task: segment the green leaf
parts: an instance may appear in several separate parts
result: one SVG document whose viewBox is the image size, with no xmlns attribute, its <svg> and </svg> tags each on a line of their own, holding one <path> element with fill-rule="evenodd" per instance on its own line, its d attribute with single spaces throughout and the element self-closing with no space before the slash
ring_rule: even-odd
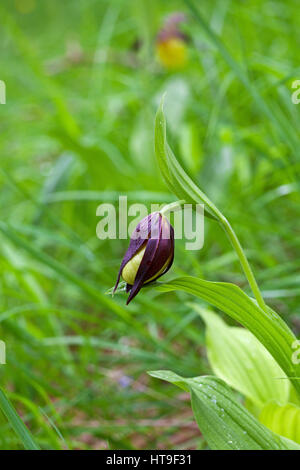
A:
<svg viewBox="0 0 300 470">
<path fill-rule="evenodd" d="M 17 413 L 12 404 L 8 399 L 2 390 L 0 388 L 0 407 L 10 424 L 16 434 L 20 439 L 25 448 L 29 450 L 40 450 L 39 446 L 35 442 L 31 434 Z"/>
<path fill-rule="evenodd" d="M 228 327 L 224 321 L 216 314 L 198 306 L 193 304 L 193 307 L 200 315 L 206 324 L 206 340 L 208 359 L 215 374 L 222 379 L 232 387 L 240 392 L 254 402 L 254 404 L 261 408 L 269 401 L 275 400 L 283 404 L 287 403 L 289 396 L 289 383 L 284 373 L 277 363 L 266 349 L 255 337 L 251 332 L 243 328 L 237 327 Z"/>
<path fill-rule="evenodd" d="M 191 396 L 192 406 L 196 421 L 207 442 L 211 449 L 224 450 L 277 450 L 300 449 L 297 444 L 273 433 L 262 424 L 236 400 L 234 393 L 222 380 L 215 377 L 207 376 L 192 378 L 183 378 L 170 371 L 154 371 L 148 373 L 153 377 L 168 381 L 190 392 Z"/>
<path fill-rule="evenodd" d="M 292 332 L 278 314 L 269 308 L 266 311 L 261 308 L 237 286 L 229 283 L 215 282 L 211 282 L 188 276 L 182 277 L 161 285 L 158 290 L 164 291 L 181 290 L 201 298 L 222 311 L 251 331 L 258 340 L 262 343 L 292 382 L 296 390 L 300 393 L 300 364 L 293 364 L 292 359 L 293 350 L 292 345 L 296 339 Z"/>
<path fill-rule="evenodd" d="M 294 387 L 291 387 L 290 392 L 288 403 L 292 403 L 300 407 L 300 393 L 298 396 L 297 392 Z"/>
<path fill-rule="evenodd" d="M 283 405 L 274 402 L 266 405 L 263 409 L 259 417 L 260 422 L 262 423 L 270 429 L 278 434 L 294 441 L 300 444 L 300 407 L 290 403 Z"/>
<path fill-rule="evenodd" d="M 221 219 L 221 215 L 219 211 L 216 207 L 202 191 L 196 185 L 183 169 L 175 157 L 167 143 L 166 134 L 166 122 L 163 110 L 163 100 L 162 100 L 157 112 L 155 120 L 155 150 L 158 163 L 161 172 L 171 192 L 173 192 L 178 198 L 186 201 L 186 203 L 199 204 L 205 204 L 206 215 L 216 219 Z"/>
<path fill-rule="evenodd" d="M 155 127 L 155 146 L 158 163 L 161 171 L 171 191 L 179 197 L 181 201 L 196 204 L 204 204 L 205 215 L 217 220 L 225 231 L 239 258 L 242 267 L 256 299 L 261 308 L 266 309 L 266 306 L 246 256 L 238 239 L 228 220 L 224 216 L 210 200 L 197 186 L 185 172 L 175 157 L 167 143 L 166 136 L 166 123 L 163 111 L 163 99 L 156 114 Z"/>
</svg>

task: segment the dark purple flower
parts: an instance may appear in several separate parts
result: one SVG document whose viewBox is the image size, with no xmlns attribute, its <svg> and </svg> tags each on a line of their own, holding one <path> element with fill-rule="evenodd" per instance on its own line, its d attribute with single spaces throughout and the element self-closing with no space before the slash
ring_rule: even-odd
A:
<svg viewBox="0 0 300 470">
<path fill-rule="evenodd" d="M 173 262 L 174 256 L 174 231 L 167 218 L 158 212 L 154 212 L 145 218 L 138 224 L 131 237 L 129 247 L 122 261 L 114 291 L 117 289 L 121 275 L 127 284 L 127 292 L 130 292 L 127 302 L 127 304 L 136 296 L 145 283 L 152 282 L 161 276 L 169 270 Z"/>
</svg>

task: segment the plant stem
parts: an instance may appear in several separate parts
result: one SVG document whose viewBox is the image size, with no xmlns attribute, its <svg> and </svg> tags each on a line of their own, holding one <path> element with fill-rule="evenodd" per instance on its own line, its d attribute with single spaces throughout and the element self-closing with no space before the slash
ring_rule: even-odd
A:
<svg viewBox="0 0 300 470">
<path fill-rule="evenodd" d="M 217 218 L 222 227 L 226 233 L 231 243 L 237 254 L 243 270 L 251 288 L 257 302 L 260 307 L 266 312 L 267 308 L 257 283 L 254 275 L 247 258 L 242 247 L 238 238 L 229 222 L 217 208 L 215 208 L 216 212 Z M 164 215 L 172 211 L 179 210 L 185 202 L 184 200 L 180 200 L 164 206 L 160 213 Z"/>
<path fill-rule="evenodd" d="M 163 215 L 165 215 L 172 211 L 174 211 L 174 212 L 180 209 L 181 207 L 185 202 L 184 200 L 179 200 L 174 202 L 173 202 L 164 206 L 159 212 Z"/>
<path fill-rule="evenodd" d="M 216 214 L 218 221 L 222 227 L 225 231 L 231 243 L 237 254 L 242 267 L 253 293 L 256 300 L 259 306 L 265 311 L 267 310 L 267 307 L 260 291 L 252 270 L 248 260 L 237 236 L 235 232 L 226 218 L 217 208 L 215 208 Z M 171 203 L 164 206 L 160 213 L 165 215 L 172 211 L 179 210 L 185 202 L 184 200 L 180 200 Z"/>
<path fill-rule="evenodd" d="M 266 312 L 267 308 L 259 288 L 251 268 L 247 258 L 237 236 L 234 231 L 229 222 L 223 215 L 220 219 L 220 224 L 227 234 L 237 254 L 244 272 L 258 304 Z"/>
</svg>

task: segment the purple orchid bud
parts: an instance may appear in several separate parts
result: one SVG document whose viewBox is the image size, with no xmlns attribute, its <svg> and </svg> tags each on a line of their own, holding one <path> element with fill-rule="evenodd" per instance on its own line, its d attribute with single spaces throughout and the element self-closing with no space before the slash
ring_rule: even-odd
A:
<svg viewBox="0 0 300 470">
<path fill-rule="evenodd" d="M 167 218 L 158 212 L 154 212 L 143 219 L 137 226 L 132 234 L 129 247 L 122 261 L 114 291 L 117 289 L 121 276 L 127 284 L 127 292 L 130 292 L 127 302 L 127 304 L 136 296 L 144 284 L 151 282 L 157 279 L 168 271 L 173 263 L 174 255 L 174 231 Z"/>
</svg>

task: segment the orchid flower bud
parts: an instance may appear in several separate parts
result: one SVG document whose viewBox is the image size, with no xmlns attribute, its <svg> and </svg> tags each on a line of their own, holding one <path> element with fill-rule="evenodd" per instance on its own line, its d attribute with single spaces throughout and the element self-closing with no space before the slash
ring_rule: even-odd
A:
<svg viewBox="0 0 300 470">
<path fill-rule="evenodd" d="M 185 66 L 187 61 L 187 49 L 186 45 L 188 38 L 180 29 L 180 25 L 185 22 L 186 19 L 185 15 L 179 12 L 171 15 L 166 19 L 164 27 L 159 33 L 157 39 L 157 49 L 158 57 L 163 66 L 168 69 L 179 69 Z"/>
<path fill-rule="evenodd" d="M 157 279 L 168 271 L 173 263 L 174 255 L 174 231 L 167 218 L 158 212 L 154 212 L 143 219 L 137 226 L 132 234 L 129 246 L 122 261 L 114 291 L 117 289 L 121 276 L 127 284 L 127 292 L 130 292 L 127 302 L 127 304 L 136 296 L 145 283 L 149 283 Z"/>
</svg>

